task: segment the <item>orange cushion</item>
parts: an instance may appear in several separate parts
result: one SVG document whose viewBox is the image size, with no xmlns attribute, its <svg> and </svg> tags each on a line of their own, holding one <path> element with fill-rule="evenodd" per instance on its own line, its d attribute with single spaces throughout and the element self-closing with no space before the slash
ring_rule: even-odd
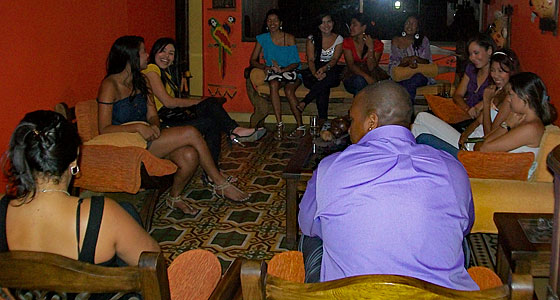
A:
<svg viewBox="0 0 560 300">
<path fill-rule="evenodd" d="M 424 94 L 430 108 L 437 117 L 450 124 L 457 123 L 466 120 L 470 119 L 469 113 L 467 113 L 458 106 L 450 99 L 441 97 L 436 95 Z"/>
<path fill-rule="evenodd" d="M 88 190 L 100 192 L 118 192 L 137 193 L 140 187 L 141 181 L 141 166 L 143 163 L 148 174 L 152 176 L 161 176 L 175 173 L 177 166 L 168 160 L 157 158 L 148 151 L 139 147 L 121 147 L 105 145 L 85 145 L 81 147 L 79 164 L 81 171 L 75 178 L 74 185 Z"/>
<path fill-rule="evenodd" d="M 467 271 L 475 283 L 479 286 L 480 290 L 490 289 L 497 287 L 504 285 L 501 280 L 496 273 L 489 269 L 485 267 L 480 266 L 470 267 Z"/>
<path fill-rule="evenodd" d="M 208 299 L 214 290 L 221 277 L 221 265 L 217 257 L 212 253 L 206 250 L 198 249 L 194 249 L 183 253 L 173 260 L 168 269 L 168 274 L 171 299 L 176 300 L 204 300 Z"/>
<path fill-rule="evenodd" d="M 554 125 L 547 125 L 541 141 L 539 152 L 537 156 L 537 167 L 534 173 L 532 180 L 542 182 L 553 182 L 553 175 L 550 171 L 547 166 L 546 161 L 548 155 L 556 146 L 560 144 L 560 128 Z"/>
<path fill-rule="evenodd" d="M 534 160 L 534 154 L 529 152 L 523 153 L 493 152 L 467 151 L 459 151 L 458 158 L 466 169 L 469 177 L 474 178 L 506 179 L 527 181 L 528 172 Z"/>
<path fill-rule="evenodd" d="M 268 265 L 267 273 L 273 276 L 278 277 L 284 280 L 296 282 L 300 283 L 304 283 L 305 279 L 305 271 L 304 267 L 303 254 L 298 251 L 287 251 L 275 255 L 270 261 Z"/>
<path fill-rule="evenodd" d="M 95 99 L 86 101 L 78 102 L 75 107 L 75 111 L 78 130 L 80 136 L 83 142 L 88 141 L 98 135 L 99 135 L 98 122 L 98 105 Z"/>
</svg>

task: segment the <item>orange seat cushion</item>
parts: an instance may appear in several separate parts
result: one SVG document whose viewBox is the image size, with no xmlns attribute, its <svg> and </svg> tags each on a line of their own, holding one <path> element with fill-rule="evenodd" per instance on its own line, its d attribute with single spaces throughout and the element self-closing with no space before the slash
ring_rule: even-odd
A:
<svg viewBox="0 0 560 300">
<path fill-rule="evenodd" d="M 496 273 L 489 269 L 485 267 L 480 266 L 470 267 L 467 271 L 475 283 L 479 286 L 480 290 L 490 289 L 497 287 L 504 285 L 501 280 Z"/>
<path fill-rule="evenodd" d="M 496 152 L 464 151 L 459 151 L 458 158 L 465 168 L 470 178 L 504 179 L 527 181 L 529 170 L 534 160 L 534 154 L 530 152 L 520 153 Z"/>
<path fill-rule="evenodd" d="M 300 283 L 304 283 L 305 279 L 305 273 L 303 255 L 300 251 L 287 251 L 275 255 L 268 264 L 267 274 L 278 277 L 284 280 L 296 282 Z"/>
<path fill-rule="evenodd" d="M 470 119 L 470 115 L 454 103 L 452 99 L 446 98 L 441 97 L 436 95 L 424 94 L 424 96 L 427 101 L 430 108 L 437 117 L 441 119 L 447 123 L 452 124 L 456 123 Z"/>
<path fill-rule="evenodd" d="M 217 257 L 212 253 L 206 250 L 198 249 L 190 250 L 179 255 L 170 265 L 168 269 L 169 286 L 172 300 L 207 300 L 214 290 L 221 277 L 221 266 Z"/>
</svg>

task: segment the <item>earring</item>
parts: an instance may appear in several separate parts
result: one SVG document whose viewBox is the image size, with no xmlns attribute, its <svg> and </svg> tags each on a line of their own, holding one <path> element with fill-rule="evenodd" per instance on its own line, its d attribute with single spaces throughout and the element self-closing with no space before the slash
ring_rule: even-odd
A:
<svg viewBox="0 0 560 300">
<path fill-rule="evenodd" d="M 74 166 L 71 166 L 70 169 L 71 174 L 74 176 L 78 174 L 80 170 L 78 165 Z"/>
<path fill-rule="evenodd" d="M 368 129 L 368 131 L 372 131 L 373 129 L 373 127 L 371 125 Z"/>
<path fill-rule="evenodd" d="M 281 30 L 284 28 L 281 26 L 278 28 Z"/>
<path fill-rule="evenodd" d="M 266 25 L 266 30 L 269 31 L 269 27 L 267 26 Z"/>
<path fill-rule="evenodd" d="M 404 31 L 400 34 L 404 37 L 406 36 L 406 32 Z"/>
<path fill-rule="evenodd" d="M 419 39 L 420 37 L 420 36 L 417 32 L 414 36 L 415 39 Z"/>
</svg>

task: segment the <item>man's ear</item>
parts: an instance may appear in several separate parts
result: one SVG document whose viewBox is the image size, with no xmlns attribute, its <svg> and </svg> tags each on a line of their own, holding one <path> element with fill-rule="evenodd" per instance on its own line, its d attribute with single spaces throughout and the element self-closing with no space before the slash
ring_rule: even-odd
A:
<svg viewBox="0 0 560 300">
<path fill-rule="evenodd" d="M 375 112 L 371 112 L 366 119 L 367 130 L 370 131 L 378 127 L 379 125 L 379 120 L 378 116 Z"/>
</svg>

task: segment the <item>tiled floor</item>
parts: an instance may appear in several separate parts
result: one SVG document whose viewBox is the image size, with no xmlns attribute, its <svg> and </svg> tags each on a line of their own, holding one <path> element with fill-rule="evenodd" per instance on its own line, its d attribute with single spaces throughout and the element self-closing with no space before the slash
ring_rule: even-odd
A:
<svg viewBox="0 0 560 300">
<path fill-rule="evenodd" d="M 200 211 L 195 215 L 186 215 L 177 210 L 171 210 L 161 202 L 157 205 L 150 234 L 159 242 L 168 262 L 180 254 L 191 249 L 200 248 L 208 250 L 216 254 L 221 262 L 224 270 L 236 257 L 243 257 L 259 259 L 269 259 L 276 253 L 284 251 L 285 225 L 285 182 L 282 178 L 282 171 L 297 147 L 297 141 L 285 140 L 281 142 L 274 141 L 270 133 L 260 141 L 248 144 L 247 149 L 236 146 L 231 147 L 224 142 L 220 167 L 223 171 L 238 178 L 237 186 L 246 191 L 252 193 L 251 199 L 245 203 L 241 203 L 220 199 L 212 195 L 211 191 L 203 185 L 200 179 L 200 170 L 184 191 L 193 199 L 190 203 Z M 492 268 L 495 264 L 495 255 L 496 235 L 475 234 L 469 238 L 473 253 L 472 264 L 486 266 Z M 144 197 L 142 193 L 137 195 L 117 194 L 110 194 L 110 197 L 133 202 Z"/>
</svg>

